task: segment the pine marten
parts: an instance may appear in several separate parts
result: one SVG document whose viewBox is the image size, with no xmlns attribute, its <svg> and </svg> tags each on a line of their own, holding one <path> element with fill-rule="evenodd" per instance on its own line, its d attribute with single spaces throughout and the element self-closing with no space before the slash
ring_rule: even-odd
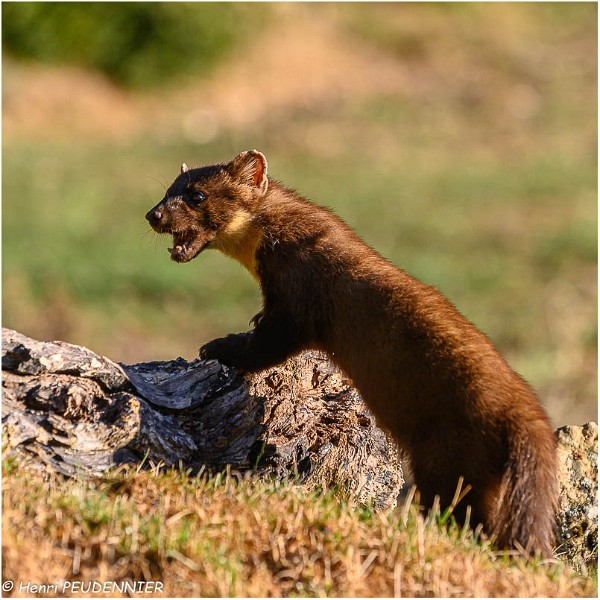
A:
<svg viewBox="0 0 600 600">
<path fill-rule="evenodd" d="M 486 336 L 462 316 L 442 294 L 399 269 L 362 241 L 354 231 L 331 211 L 311 203 L 267 175 L 267 162 L 263 154 L 255 150 L 241 153 L 229 163 L 190 169 L 184 164 L 162 201 L 145 215 L 155 232 L 173 234 L 172 260 L 187 263 L 207 248 L 215 248 L 238 260 L 259 282 L 263 297 L 263 310 L 253 318 L 253 330 L 214 340 L 201 347 L 200 355 L 251 373 L 273 366 L 308 348 L 323 350 L 351 379 L 381 426 L 389 431 L 408 455 L 422 504 L 430 507 L 438 494 L 442 507 L 451 505 L 460 477 L 471 489 L 455 513 L 459 521 L 466 518 L 465 504 L 471 505 L 470 524 L 480 523 L 500 548 L 519 548 L 548 556 L 552 554 L 557 497 L 555 437 L 548 418 L 530 386 L 511 369 Z"/>
</svg>

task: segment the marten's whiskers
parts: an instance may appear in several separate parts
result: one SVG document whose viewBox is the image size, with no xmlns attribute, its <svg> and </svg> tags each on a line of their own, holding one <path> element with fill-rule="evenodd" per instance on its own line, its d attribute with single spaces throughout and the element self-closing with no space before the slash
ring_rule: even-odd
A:
<svg viewBox="0 0 600 600">
<path fill-rule="evenodd" d="M 159 184 L 165 191 L 167 190 L 167 186 L 166 183 L 160 181 L 148 175 L 145 176 L 145 177 Z"/>
</svg>

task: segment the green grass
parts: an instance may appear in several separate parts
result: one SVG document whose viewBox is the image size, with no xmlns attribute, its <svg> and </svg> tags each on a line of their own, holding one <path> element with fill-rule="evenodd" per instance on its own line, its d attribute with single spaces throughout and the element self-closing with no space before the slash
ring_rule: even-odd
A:
<svg viewBox="0 0 600 600">
<path fill-rule="evenodd" d="M 20 58 L 54 64 L 70 64 L 96 69 L 122 84 L 134 88 L 155 88 L 164 85 L 166 80 L 184 80 L 192 75 L 206 75 L 236 47 L 243 45 L 254 29 L 265 25 L 265 10 L 261 7 L 249 7 L 243 3 L 207 3 L 203 5 L 184 3 L 174 6 L 164 2 L 117 3 L 109 5 L 100 2 L 78 3 L 31 3 L 3 5 L 3 51 Z"/>
</svg>

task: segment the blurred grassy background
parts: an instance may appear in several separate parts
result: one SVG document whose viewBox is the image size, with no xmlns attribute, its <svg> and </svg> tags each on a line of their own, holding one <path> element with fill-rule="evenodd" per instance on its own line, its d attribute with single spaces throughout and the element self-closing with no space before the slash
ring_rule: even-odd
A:
<svg viewBox="0 0 600 600">
<path fill-rule="evenodd" d="M 37 338 L 68 340 L 124 362 L 195 356 L 198 346 L 212 337 L 244 329 L 261 302 L 255 283 L 239 265 L 216 253 L 207 253 L 189 265 L 175 265 L 166 254 L 169 241 L 150 232 L 143 214 L 160 199 L 183 160 L 192 165 L 226 161 L 243 149 L 258 148 L 268 156 L 271 175 L 339 213 L 371 244 L 398 265 L 441 290 L 501 348 L 513 366 L 535 386 L 557 425 L 597 419 L 597 7 L 594 3 L 320 4 L 88 4 L 4 3 L 3 20 L 3 324 Z"/>
</svg>

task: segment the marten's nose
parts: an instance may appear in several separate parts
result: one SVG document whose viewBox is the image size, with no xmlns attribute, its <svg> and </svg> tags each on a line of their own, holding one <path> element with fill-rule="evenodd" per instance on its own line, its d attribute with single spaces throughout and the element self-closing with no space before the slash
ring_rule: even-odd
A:
<svg viewBox="0 0 600 600">
<path fill-rule="evenodd" d="M 145 217 L 153 227 L 159 224 L 163 216 L 161 211 L 157 209 L 153 209 L 148 212 Z"/>
</svg>

